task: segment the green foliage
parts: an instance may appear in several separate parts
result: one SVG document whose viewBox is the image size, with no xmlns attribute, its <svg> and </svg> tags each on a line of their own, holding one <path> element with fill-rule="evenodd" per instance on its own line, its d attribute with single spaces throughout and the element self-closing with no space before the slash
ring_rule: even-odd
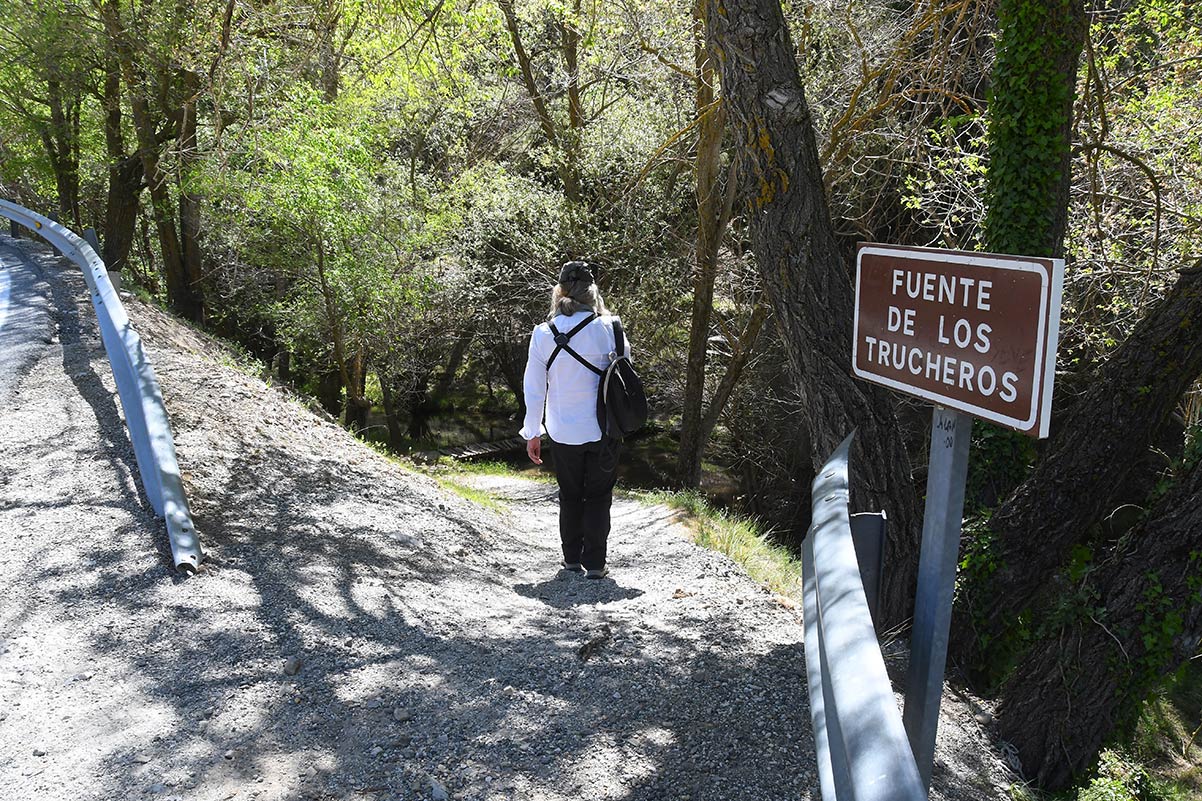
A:
<svg viewBox="0 0 1202 801">
<path fill-rule="evenodd" d="M 942 245 L 965 250 L 982 249 L 982 238 L 980 204 L 985 192 L 987 165 L 984 114 L 963 114 L 941 120 L 938 125 L 927 130 L 924 148 L 927 158 L 914 163 L 904 181 L 902 204 L 914 214 L 918 222 L 926 228 L 939 231 L 943 237 Z"/>
<path fill-rule="evenodd" d="M 1107 750 L 1101 753 L 1097 774 L 1088 785 L 1078 792 L 1076 801 L 1154 801 L 1158 797 L 1153 794 L 1152 783 L 1146 769 L 1120 752 Z"/>
<path fill-rule="evenodd" d="M 1197 57 L 1202 45 L 1202 22 L 1198 4 L 1187 0 L 1147 0 L 1114 5 L 1091 17 L 1090 39 L 1092 46 L 1083 60 L 1075 138 L 1081 144 L 1075 156 L 1068 248 L 1074 260 L 1066 290 L 1066 312 L 1061 329 L 1077 363 L 1072 369 L 1081 369 L 1113 350 L 1148 307 L 1176 277 L 1173 268 L 1190 264 L 1202 249 L 1202 229 L 1195 223 L 1202 206 L 1202 175 L 1196 167 L 1202 152 L 1202 64 Z"/>
<path fill-rule="evenodd" d="M 1136 605 L 1136 610 L 1142 617 L 1138 632 L 1143 648 L 1143 656 L 1140 661 L 1141 674 L 1136 679 L 1149 684 L 1160 676 L 1172 658 L 1175 640 L 1183 631 L 1183 617 L 1175 602 L 1166 595 L 1158 573 L 1150 572 L 1145 575 L 1140 601 Z M 1191 562 L 1197 562 L 1195 554 Z"/>
<path fill-rule="evenodd" d="M 966 513 L 970 516 L 996 506 L 1024 479 L 1034 461 L 1036 453 L 1032 438 L 978 419 L 973 421 L 971 456 L 969 460 L 965 507 Z"/>
</svg>

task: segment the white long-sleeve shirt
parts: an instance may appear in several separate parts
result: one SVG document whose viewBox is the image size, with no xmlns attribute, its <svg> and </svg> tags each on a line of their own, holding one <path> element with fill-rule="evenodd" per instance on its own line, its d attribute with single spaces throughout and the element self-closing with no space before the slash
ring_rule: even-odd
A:
<svg viewBox="0 0 1202 801">
<path fill-rule="evenodd" d="M 599 440 L 602 436 L 595 411 L 600 377 L 582 365 L 570 353 L 560 352 L 552 364 L 548 375 L 546 364 L 555 348 L 554 337 L 547 322 L 533 328 L 524 378 L 526 413 L 520 435 L 527 440 L 539 436 L 543 429 L 543 415 L 545 407 L 545 431 L 555 443 L 577 445 Z M 619 317 L 597 317 L 571 338 L 569 346 L 595 367 L 606 369 L 615 345 L 613 321 Z M 569 315 L 558 315 L 553 321 L 559 331 L 565 335 L 592 312 L 585 310 Z M 629 337 L 625 337 L 624 355 L 630 356 Z"/>
</svg>

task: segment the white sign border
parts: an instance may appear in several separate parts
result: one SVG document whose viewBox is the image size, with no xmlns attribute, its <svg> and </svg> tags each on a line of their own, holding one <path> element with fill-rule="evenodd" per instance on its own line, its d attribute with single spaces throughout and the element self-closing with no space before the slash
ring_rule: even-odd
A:
<svg viewBox="0 0 1202 801">
<path fill-rule="evenodd" d="M 985 255 L 953 254 L 937 250 L 925 251 L 919 248 L 899 248 L 868 245 L 859 249 L 857 254 L 854 304 L 852 371 L 858 377 L 951 408 L 970 413 L 983 419 L 1027 432 L 1032 430 L 1039 413 L 1044 411 L 1037 437 L 1045 438 L 1048 433 L 1054 366 L 1059 334 L 1059 313 L 1063 284 L 1063 260 L 1053 259 L 1052 276 L 1043 264 L 1033 261 L 997 258 Z M 859 319 L 862 260 L 865 254 L 907 259 L 918 262 L 942 262 L 968 266 L 1015 270 L 1038 273 L 1041 281 L 1041 291 L 1036 358 L 1034 367 L 1030 415 L 1026 421 L 994 412 L 963 401 L 860 369 L 857 365 L 860 341 Z M 1058 311 L 1053 320 L 1049 318 L 1049 307 Z M 1052 291 L 1049 299 L 1048 286 L 1050 282 Z"/>
</svg>

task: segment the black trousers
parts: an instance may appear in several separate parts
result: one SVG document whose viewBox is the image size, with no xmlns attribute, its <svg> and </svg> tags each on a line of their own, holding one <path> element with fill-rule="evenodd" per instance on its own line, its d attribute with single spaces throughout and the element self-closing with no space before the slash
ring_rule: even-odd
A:
<svg viewBox="0 0 1202 801">
<path fill-rule="evenodd" d="M 606 565 L 607 541 L 610 529 L 610 510 L 616 478 L 620 441 L 603 439 L 599 441 L 577 445 L 554 444 L 552 451 L 559 492 L 560 505 L 559 522 L 564 562 L 581 563 L 585 569 L 601 569 Z"/>
</svg>

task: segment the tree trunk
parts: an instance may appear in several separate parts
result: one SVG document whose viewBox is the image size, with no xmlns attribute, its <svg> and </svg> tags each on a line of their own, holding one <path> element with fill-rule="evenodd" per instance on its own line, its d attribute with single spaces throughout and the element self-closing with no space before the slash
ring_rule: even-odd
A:
<svg viewBox="0 0 1202 801">
<path fill-rule="evenodd" d="M 565 196 L 572 204 L 580 201 L 580 190 L 578 178 L 570 151 L 572 143 L 564 141 L 564 135 L 550 113 L 546 98 L 538 86 L 529 54 L 525 47 L 517 17 L 512 0 L 496 0 L 505 18 L 506 25 L 526 90 L 531 99 L 539 125 L 548 144 L 558 150 L 557 169 L 564 187 Z M 580 113 L 579 123 L 583 126 L 583 118 L 579 102 L 578 75 L 568 81 L 575 84 L 575 113 Z M 565 32 L 565 61 L 575 62 L 576 52 L 573 43 L 570 57 L 566 53 L 567 37 Z M 574 131 L 569 135 L 579 135 Z"/>
<path fill-rule="evenodd" d="M 1182 275 L 1167 295 L 1142 320 L 1103 366 L 1088 392 L 1076 402 L 1072 415 L 1053 434 L 1042 461 L 992 517 L 989 526 L 995 572 L 972 582 L 955 615 L 953 645 L 962 666 L 977 675 L 991 667 L 990 644 L 1005 646 L 1006 636 L 1023 608 L 1035 607 L 1040 596 L 1059 589 L 1053 580 L 1074 545 L 1088 541 L 1094 527 L 1112 511 L 1116 497 L 1187 389 L 1202 372 L 1202 260 L 1191 272 Z"/>
<path fill-rule="evenodd" d="M 1202 633 L 1202 467 L 1196 466 L 1158 505 L 1147 522 L 1116 546 L 1075 592 L 1088 609 L 1066 625 L 1049 632 L 1009 679 L 998 712 L 999 736 L 1017 746 L 1025 777 L 1048 790 L 1063 790 L 1092 765 L 1101 747 L 1120 729 L 1131 725 L 1142 701 L 1162 678 L 1196 654 Z"/>
<path fill-rule="evenodd" d="M 995 252 L 1056 257 L 1062 255 L 1068 210 L 1073 110 L 1078 64 L 1086 33 L 1086 19 L 1082 0 L 1000 0 L 998 7 L 999 38 L 994 69 L 988 135 L 990 160 L 987 176 L 987 214 L 985 223 L 987 246 Z"/>
<path fill-rule="evenodd" d="M 1003 670 L 1013 644 L 1008 636 L 1019 613 L 1051 581 L 1073 545 L 1089 537 L 1089 528 L 1112 510 L 1108 500 L 1142 459 L 1152 436 L 1182 392 L 1175 381 L 1148 383 L 1161 369 L 1141 346 L 1167 341 L 1174 333 L 1164 326 L 1180 319 L 1170 306 L 1159 325 L 1151 314 L 1111 359 L 1091 391 L 1053 435 L 1043 461 L 992 517 L 987 537 L 994 554 L 989 563 L 990 575 L 968 575 L 953 621 L 952 650 L 962 667 L 979 683 L 992 685 Z M 987 184 L 986 242 L 991 251 L 1054 257 L 1062 254 L 1071 174 L 1069 162 L 1077 66 L 1086 31 L 1084 10 L 1080 0 L 1048 0 L 1039 4 L 1019 0 L 1000 0 L 998 7 L 999 37 L 992 87 Z M 1193 304 L 1185 291 L 1180 312 Z M 1177 347 L 1189 348 L 1178 338 Z"/>
<path fill-rule="evenodd" d="M 47 82 L 47 101 L 50 112 L 50 127 L 42 131 L 42 139 L 55 177 L 59 212 L 62 220 L 80 228 L 79 199 L 79 184 L 78 133 L 77 122 L 72 121 L 72 105 L 78 105 L 78 100 L 65 95 L 61 82 L 52 76 Z"/>
<path fill-rule="evenodd" d="M 105 135 L 109 177 L 105 217 L 103 227 L 103 259 L 109 271 L 120 271 L 125 267 L 134 240 L 143 172 L 143 163 L 136 153 L 131 156 L 126 153 L 122 125 L 122 111 L 120 69 L 116 63 L 110 61 L 104 85 Z"/>
<path fill-rule="evenodd" d="M 715 106 L 714 63 L 705 45 L 705 5 L 699 0 L 694 7 L 694 60 L 697 73 L 695 99 L 698 130 L 696 165 L 696 188 L 698 221 L 689 345 L 687 355 L 686 378 L 677 466 L 677 482 L 683 488 L 697 488 L 701 477 L 701 456 L 705 441 L 701 431 L 706 362 L 717 264 L 717 256 L 729 211 L 721 202 L 719 175 L 722 139 L 725 126 L 725 111 L 721 104 Z M 735 178 L 733 174 L 728 181 L 728 190 L 733 189 Z"/>
<path fill-rule="evenodd" d="M 185 71 L 180 78 L 185 99 L 180 108 L 178 146 L 180 167 L 179 184 L 179 205 L 181 261 L 182 272 L 190 293 L 199 307 L 198 314 L 204 316 L 202 277 L 202 256 L 199 241 L 201 223 L 200 198 L 192 192 L 191 182 L 194 166 L 198 159 L 197 146 L 197 108 L 196 97 L 200 84 L 198 75 Z"/>
<path fill-rule="evenodd" d="M 367 420 L 371 405 L 365 396 L 366 382 L 366 363 L 363 355 L 360 350 L 350 358 L 346 373 L 346 406 L 344 418 L 346 427 L 357 434 L 367 428 Z"/>
<path fill-rule="evenodd" d="M 394 386 L 394 379 L 381 374 L 380 381 L 382 400 L 388 434 L 388 443 L 390 448 L 398 453 L 402 450 L 404 437 L 399 418 L 396 403 L 396 392 Z"/>
<path fill-rule="evenodd" d="M 342 372 L 337 366 L 329 367 L 319 374 L 318 393 L 318 401 L 324 410 L 337 420 L 342 411 Z"/>
<path fill-rule="evenodd" d="M 562 155 L 563 165 L 562 172 L 566 196 L 570 201 L 577 202 L 581 196 L 579 158 L 581 139 L 585 121 L 580 91 L 579 56 L 580 35 L 578 26 L 582 0 L 573 0 L 572 19 L 561 24 L 564 61 L 568 79 L 568 129 L 560 139 L 563 150 Z"/>
<path fill-rule="evenodd" d="M 771 302 L 803 404 L 811 436 L 811 461 L 818 466 L 850 431 L 858 430 L 852 462 L 853 509 L 887 509 L 891 520 L 881 622 L 886 628 L 904 623 L 911 616 L 919 547 L 919 510 L 909 462 L 891 398 L 884 389 L 853 380 L 850 375 L 853 301 L 849 268 L 838 248 L 830 218 L 812 121 L 794 59 L 793 45 L 778 0 L 708 0 L 707 27 L 709 40 L 720 61 L 723 93 L 740 151 L 741 175 L 753 186 L 748 211 L 749 230 L 767 296 Z"/>
<path fill-rule="evenodd" d="M 130 95 L 130 108 L 145 176 L 151 194 L 152 212 L 158 234 L 169 301 L 173 309 L 189 320 L 200 322 L 203 315 L 199 299 L 193 292 L 184 269 L 183 254 L 170 197 L 168 176 L 161 171 L 158 147 L 158 125 L 161 120 L 152 112 L 136 56 L 121 19 L 116 0 L 107 0 L 101 11 L 104 24 L 117 57 Z"/>
<path fill-rule="evenodd" d="M 751 355 L 763 324 L 767 320 L 769 308 L 762 302 L 755 307 L 745 330 L 737 343 L 736 349 L 717 387 L 701 422 L 699 439 L 701 444 L 697 460 L 699 465 L 709 439 Z"/>
<path fill-rule="evenodd" d="M 449 395 L 452 384 L 466 355 L 467 351 L 475 336 L 475 331 L 470 329 L 459 332 L 446 364 L 435 385 L 430 395 L 430 403 L 439 404 Z"/>
<path fill-rule="evenodd" d="M 430 372 L 426 372 L 415 377 L 409 390 L 407 400 L 408 422 L 407 434 L 413 440 L 423 439 L 431 433 L 429 422 L 430 413 L 432 408 L 429 393 Z"/>
<path fill-rule="evenodd" d="M 525 414 L 526 410 L 524 394 L 524 372 L 527 353 L 526 342 L 519 340 L 516 346 L 510 342 L 500 339 L 489 349 L 494 357 L 494 364 L 498 369 L 506 385 L 514 394 L 519 410 L 519 418 Z"/>
<path fill-rule="evenodd" d="M 341 54 L 336 47 L 337 33 L 342 14 L 340 1 L 325 4 L 318 18 L 314 20 L 318 63 L 316 73 L 317 83 L 323 94 L 324 101 L 333 103 L 337 98 L 340 88 L 341 66 Z"/>
</svg>

